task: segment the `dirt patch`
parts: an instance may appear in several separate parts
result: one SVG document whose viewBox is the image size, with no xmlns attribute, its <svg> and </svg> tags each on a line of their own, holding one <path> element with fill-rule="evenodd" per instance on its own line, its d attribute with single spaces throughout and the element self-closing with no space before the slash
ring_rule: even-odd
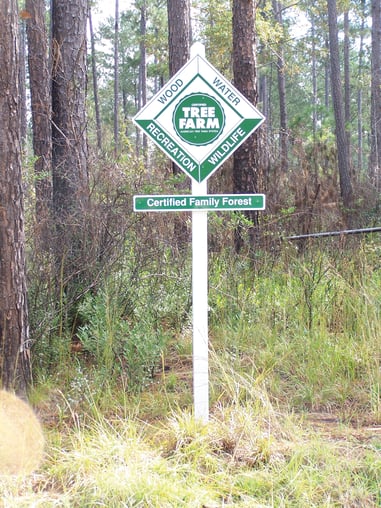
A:
<svg viewBox="0 0 381 508">
<path fill-rule="evenodd" d="M 381 442 L 381 425 L 378 423 L 364 420 L 359 422 L 345 422 L 338 416 L 332 413 L 324 412 L 312 412 L 305 415 L 304 416 L 307 425 L 328 439 L 340 441 L 352 439 L 362 442 L 378 440 Z"/>
</svg>

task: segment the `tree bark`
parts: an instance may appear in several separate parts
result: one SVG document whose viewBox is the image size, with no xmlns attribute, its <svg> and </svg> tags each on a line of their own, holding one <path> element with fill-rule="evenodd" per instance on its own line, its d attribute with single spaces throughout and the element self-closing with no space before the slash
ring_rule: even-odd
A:
<svg viewBox="0 0 381 508">
<path fill-rule="evenodd" d="M 380 190 L 381 186 L 381 98 L 381 4 L 380 0 L 372 0 L 372 39 L 371 62 L 371 145 L 370 168 L 370 176 L 377 190 Z"/>
<path fill-rule="evenodd" d="M 169 53 L 169 72 L 171 77 L 189 60 L 190 54 L 190 4 L 189 0 L 167 0 L 168 18 L 168 31 Z"/>
<path fill-rule="evenodd" d="M 348 210 L 352 207 L 352 188 L 350 176 L 349 149 L 346 136 L 345 125 L 340 68 L 339 47 L 338 38 L 337 15 L 336 0 L 327 0 L 328 10 L 329 38 L 329 44 L 331 68 L 331 84 L 333 105 L 335 120 L 335 129 L 337 148 L 337 157 L 340 185 L 341 197 L 345 208 Z"/>
<path fill-rule="evenodd" d="M 144 107 L 147 101 L 147 69 L 146 46 L 147 24 L 147 11 L 146 0 L 143 0 L 140 9 L 140 42 L 139 47 L 140 53 L 139 76 L 139 108 Z M 147 143 L 147 138 L 143 133 L 143 155 L 146 166 L 148 165 L 148 159 L 147 152 L 148 148 Z"/>
<path fill-rule="evenodd" d="M 168 30 L 169 62 L 169 73 L 170 77 L 174 76 L 190 58 L 190 0 L 167 0 Z M 188 241 L 189 235 L 187 224 L 183 217 L 175 217 L 174 222 L 174 233 L 178 248 L 182 250 Z M 182 170 L 173 162 L 171 162 L 172 174 L 179 175 L 183 174 Z M 182 193 L 189 187 L 188 182 L 181 182 L 179 186 Z"/>
<path fill-rule="evenodd" d="M 357 107 L 357 150 L 358 154 L 357 161 L 358 173 L 360 174 L 363 168 L 363 86 L 362 81 L 364 70 L 364 45 L 365 23 L 365 0 L 361 0 L 361 17 L 360 40 L 359 49 L 358 70 Z"/>
<path fill-rule="evenodd" d="M 351 134 L 349 127 L 351 119 L 351 97 L 350 74 L 350 52 L 349 29 L 350 29 L 349 22 L 349 13 L 347 9 L 344 13 L 344 117 L 345 129 L 347 140 L 348 151 L 349 165 L 351 162 L 351 146 L 350 142 L 351 138 L 350 134 Z"/>
<path fill-rule="evenodd" d="M 117 160 L 119 153 L 119 1 L 115 0 L 115 13 L 114 36 L 114 156 Z"/>
<path fill-rule="evenodd" d="M 47 245 L 49 236 L 48 227 L 52 203 L 52 133 L 51 122 L 52 118 L 51 109 L 51 75 L 49 67 L 49 53 L 47 33 L 45 21 L 45 0 L 26 0 L 25 7 L 27 14 L 26 28 L 28 44 L 28 58 L 33 137 L 33 149 L 36 159 L 34 165 L 35 174 L 36 212 L 36 218 L 39 225 L 39 233 L 42 240 L 42 245 Z"/>
<path fill-rule="evenodd" d="M 258 93 L 257 95 L 255 47 L 256 43 L 255 36 L 255 9 L 253 0 L 233 0 L 233 65 L 234 83 L 236 87 L 253 105 L 257 105 Z M 258 149 L 258 135 L 254 132 L 234 153 L 233 184 L 234 193 L 257 193 L 263 178 L 260 171 Z M 253 225 L 250 230 L 250 248 L 253 248 L 258 228 L 258 213 L 254 211 L 248 211 L 244 214 L 251 220 Z M 243 228 L 239 226 L 236 230 L 235 239 L 236 250 L 240 251 L 244 244 Z"/>
<path fill-rule="evenodd" d="M 83 278 L 88 269 L 88 261 L 85 254 L 86 242 L 85 218 L 89 202 L 89 186 L 87 164 L 86 107 L 85 103 L 87 74 L 86 61 L 86 34 L 88 9 L 86 0 L 53 0 L 52 23 L 53 47 L 52 103 L 53 113 L 52 143 L 53 193 L 54 220 L 57 237 L 55 244 L 55 254 L 57 281 L 57 287 L 61 296 L 65 293 L 68 306 L 78 299 L 78 292 L 82 292 L 86 282 Z M 74 322 L 69 322 L 67 326 L 74 330 Z"/>
<path fill-rule="evenodd" d="M 169 73 L 170 77 L 174 76 L 190 58 L 190 4 L 189 0 L 167 0 L 168 24 L 169 63 Z M 182 172 L 174 162 L 172 164 L 173 173 L 177 174 Z"/>
<path fill-rule="evenodd" d="M 86 106 L 85 102 L 87 77 L 86 60 L 86 38 L 87 0 L 52 0 L 53 5 L 52 20 L 53 50 L 52 102 L 53 108 L 53 129 L 52 133 L 53 145 L 53 201 L 56 218 L 64 218 L 82 208 L 86 208 L 88 197 L 87 148 L 86 123 Z"/>
<path fill-rule="evenodd" d="M 96 125 L 96 129 L 97 147 L 100 152 L 102 149 L 102 130 L 100 113 L 98 93 L 98 85 L 97 72 L 96 57 L 95 44 L 93 27 L 92 18 L 91 7 L 89 6 L 88 18 L 89 20 L 90 43 L 91 47 L 91 58 L 92 76 L 93 86 L 94 102 Z"/>
<path fill-rule="evenodd" d="M 280 41 L 278 50 L 277 65 L 278 90 L 279 98 L 280 126 L 279 140 L 280 154 L 280 166 L 282 171 L 286 172 L 288 168 L 288 126 L 287 119 L 286 96 L 285 64 L 284 56 L 283 41 Z M 275 21 L 283 28 L 283 24 L 282 7 L 281 3 L 276 0 L 273 0 L 273 9 Z"/>
<path fill-rule="evenodd" d="M 18 10 L 16 0 L 0 0 L 0 30 L 1 34 L 0 51 L 0 123 L 1 127 L 0 132 L 0 377 L 2 388 L 15 391 L 24 397 L 31 380 L 30 348 L 26 288 L 24 234 L 24 211 L 21 174 L 21 133 L 20 129 L 21 109 L 19 94 L 19 52 Z"/>
</svg>

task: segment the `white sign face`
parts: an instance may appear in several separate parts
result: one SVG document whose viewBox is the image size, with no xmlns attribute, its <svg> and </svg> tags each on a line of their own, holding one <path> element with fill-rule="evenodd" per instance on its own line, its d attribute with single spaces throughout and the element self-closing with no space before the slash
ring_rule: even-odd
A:
<svg viewBox="0 0 381 508">
<path fill-rule="evenodd" d="M 201 182 L 209 177 L 244 141 L 264 120 L 264 116 L 209 63 L 201 55 L 196 55 L 168 82 L 134 118 L 134 122 L 186 173 L 197 182 Z"/>
</svg>

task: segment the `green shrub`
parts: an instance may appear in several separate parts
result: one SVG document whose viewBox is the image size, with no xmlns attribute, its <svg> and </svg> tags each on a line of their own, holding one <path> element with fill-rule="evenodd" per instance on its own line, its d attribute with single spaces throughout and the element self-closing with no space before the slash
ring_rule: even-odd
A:
<svg viewBox="0 0 381 508">
<path fill-rule="evenodd" d="M 84 350 L 92 355 L 98 367 L 99 371 L 104 372 L 105 378 L 123 373 L 127 378 L 129 388 L 139 389 L 151 378 L 154 367 L 157 363 L 165 343 L 165 338 L 164 334 L 154 321 L 150 312 L 136 320 L 131 316 L 125 315 L 123 306 L 119 297 L 106 288 L 94 295 L 88 294 L 79 307 L 80 320 L 84 323 L 79 329 L 77 335 L 83 346 Z"/>
</svg>

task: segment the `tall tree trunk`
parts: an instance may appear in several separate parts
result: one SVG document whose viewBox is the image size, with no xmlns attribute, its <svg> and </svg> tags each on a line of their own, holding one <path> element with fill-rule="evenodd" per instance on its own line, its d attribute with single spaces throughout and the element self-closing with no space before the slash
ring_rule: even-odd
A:
<svg viewBox="0 0 381 508">
<path fill-rule="evenodd" d="M 380 0 L 372 0 L 372 35 L 371 70 L 371 146 L 370 169 L 370 176 L 377 190 L 381 189 L 381 98 L 381 4 Z"/>
<path fill-rule="evenodd" d="M 91 8 L 89 4 L 89 10 L 88 14 L 90 38 L 91 52 L 92 81 L 93 83 L 94 105 L 95 110 L 96 128 L 97 149 L 102 152 L 102 130 L 100 113 L 98 93 L 98 88 L 97 69 L 96 60 L 95 41 L 93 28 Z"/>
<path fill-rule="evenodd" d="M 324 77 L 324 104 L 326 109 L 328 109 L 330 105 L 330 93 L 331 85 L 330 87 L 331 76 L 330 67 L 329 48 L 329 41 L 327 37 L 325 40 L 325 48 L 327 57 L 325 58 L 324 65 L 325 70 Z"/>
<path fill-rule="evenodd" d="M 169 73 L 170 77 L 174 76 L 190 58 L 190 0 L 167 0 L 168 24 L 169 63 Z M 181 171 L 176 164 L 172 163 L 173 173 L 181 173 Z"/>
<path fill-rule="evenodd" d="M 21 107 L 19 93 L 19 52 L 18 8 L 16 0 L 0 0 L 0 30 L 1 34 L 0 55 L 0 126 L 0 261 L 0 381 L 3 388 L 11 390 L 15 389 L 19 394 L 24 396 L 31 381 L 30 346 L 29 338 L 24 245 L 24 212 L 21 175 L 21 134 L 20 127 Z"/>
<path fill-rule="evenodd" d="M 114 36 L 114 156 L 117 160 L 119 153 L 119 1 L 115 0 L 115 13 Z"/>
<path fill-rule="evenodd" d="M 167 0 L 168 20 L 169 63 L 169 72 L 171 77 L 189 60 L 190 54 L 190 4 L 189 0 Z"/>
<path fill-rule="evenodd" d="M 343 107 L 342 87 L 341 83 L 339 49 L 336 0 L 327 0 L 328 10 L 329 38 L 329 44 L 331 67 L 331 82 L 333 105 L 335 120 L 335 129 L 337 148 L 337 156 L 341 196 L 344 206 L 348 211 L 352 205 L 352 187 L 350 179 L 349 152 L 345 127 L 345 121 Z"/>
<path fill-rule="evenodd" d="M 264 116 L 268 119 L 270 115 L 269 96 L 268 84 L 268 80 L 267 76 L 264 74 L 260 76 L 259 81 L 259 102 L 261 103 L 262 107 L 262 112 Z"/>
<path fill-rule="evenodd" d="M 312 101 L 313 105 L 312 118 L 312 127 L 314 140 L 315 140 L 317 131 L 317 126 L 318 118 L 317 114 L 318 100 L 317 73 L 316 50 L 316 36 L 315 17 L 312 12 L 311 19 L 311 27 L 312 49 Z"/>
<path fill-rule="evenodd" d="M 253 0 L 233 0 L 233 65 L 234 83 L 236 87 L 253 105 L 257 104 L 256 62 L 254 49 L 256 44 L 255 35 L 255 9 Z M 254 132 L 234 153 L 233 184 L 234 193 L 253 193 L 257 192 L 264 179 L 259 166 L 258 143 L 258 135 Z M 253 248 L 257 233 L 258 219 L 258 213 L 254 211 L 248 211 L 244 214 L 252 221 L 253 225 L 250 231 L 250 247 Z M 235 244 L 237 252 L 243 247 L 244 241 L 242 234 L 242 228 L 238 227 L 236 231 Z"/>
<path fill-rule="evenodd" d="M 347 141 L 348 150 L 349 164 L 351 164 L 351 156 L 350 131 L 351 111 L 350 104 L 351 106 L 350 73 L 350 52 L 349 29 L 349 14 L 347 9 L 344 13 L 344 118 Z"/>
<path fill-rule="evenodd" d="M 87 0 L 52 0 L 53 6 L 52 20 L 53 52 L 53 75 L 52 88 L 53 130 L 52 134 L 53 146 L 53 203 L 57 218 L 66 217 L 72 213 L 82 209 L 86 209 L 89 192 L 88 185 L 86 119 L 86 85 L 87 79 L 86 54 Z"/>
<path fill-rule="evenodd" d="M 160 75 L 155 76 L 154 85 L 154 94 L 156 94 L 164 85 L 162 74 Z M 157 52 L 155 52 L 154 59 L 154 65 L 157 66 L 159 61 L 158 58 Z M 155 28 L 155 39 L 157 39 L 159 35 L 159 32 L 157 28 Z"/>
<path fill-rule="evenodd" d="M 286 172 L 288 168 L 288 127 L 287 120 L 286 97 L 285 63 L 284 54 L 283 41 L 281 41 L 278 48 L 277 65 L 278 90 L 279 98 L 280 126 L 279 142 L 280 150 L 280 164 L 282 172 Z M 276 0 L 273 0 L 273 9 L 275 21 L 283 28 L 283 24 L 282 7 L 281 3 Z"/>
<path fill-rule="evenodd" d="M 169 71 L 170 77 L 174 76 L 190 58 L 190 0 L 167 0 L 168 30 L 169 62 Z M 181 249 L 187 244 L 189 233 L 186 221 L 184 220 L 184 216 L 180 217 L 175 217 L 174 224 L 174 232 L 177 242 L 177 246 Z M 173 162 L 171 164 L 173 175 L 182 174 L 182 170 Z M 188 181 L 181 184 L 181 192 L 189 186 Z"/>
<path fill-rule="evenodd" d="M 53 47 L 53 71 L 52 94 L 53 121 L 52 138 L 53 192 L 54 221 L 59 239 L 56 243 L 56 255 L 58 286 L 61 295 L 65 292 L 68 304 L 76 297 L 80 283 L 85 283 L 80 279 L 88 269 L 88 260 L 84 257 L 85 239 L 84 223 L 85 213 L 88 207 L 89 189 L 87 162 L 86 108 L 85 102 L 87 73 L 86 64 L 86 34 L 88 9 L 86 0 L 53 0 L 52 23 Z M 74 324 L 69 322 L 70 327 Z"/>
<path fill-rule="evenodd" d="M 147 14 L 146 0 L 142 0 L 142 3 L 140 9 L 140 43 L 139 47 L 140 51 L 139 78 L 139 109 L 145 105 L 147 101 L 147 72 L 146 49 L 146 32 L 147 28 L 146 24 L 147 22 L 146 18 Z M 148 164 L 147 151 L 147 138 L 143 133 L 143 154 L 146 166 Z"/>
<path fill-rule="evenodd" d="M 362 83 L 364 59 L 364 43 L 365 21 L 365 0 L 361 0 L 361 19 L 360 40 L 359 49 L 358 74 L 357 107 L 357 135 L 358 143 L 357 147 L 358 155 L 357 159 L 358 173 L 362 172 L 363 166 L 363 96 L 363 85 Z"/>
<path fill-rule="evenodd" d="M 52 152 L 51 75 L 49 67 L 49 55 L 48 40 L 45 19 L 45 0 L 26 0 L 25 7 L 28 14 L 26 29 L 28 44 L 28 58 L 33 134 L 33 149 L 36 159 L 34 165 L 35 174 L 36 218 L 39 228 L 38 232 L 42 241 L 42 246 L 48 247 L 49 233 L 48 229 L 52 200 Z"/>
</svg>

